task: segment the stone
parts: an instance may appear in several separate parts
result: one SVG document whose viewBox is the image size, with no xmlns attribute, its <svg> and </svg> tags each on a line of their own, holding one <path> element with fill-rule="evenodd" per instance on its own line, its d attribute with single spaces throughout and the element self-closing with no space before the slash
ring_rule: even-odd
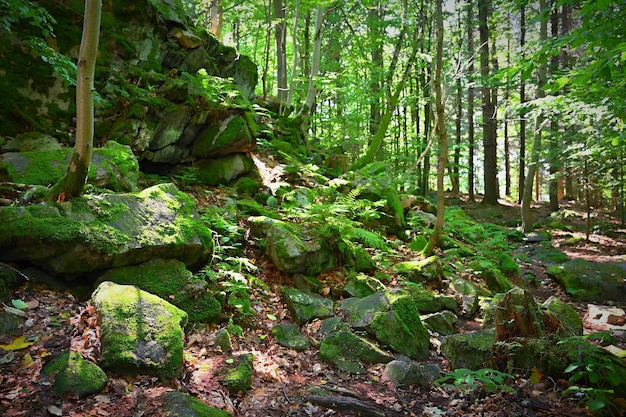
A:
<svg viewBox="0 0 626 417">
<path fill-rule="evenodd" d="M 441 368 L 435 364 L 421 364 L 417 362 L 405 359 L 396 359 L 386 364 L 383 373 L 382 381 L 388 381 L 398 386 L 421 385 L 429 385 L 441 375 Z"/>
<path fill-rule="evenodd" d="M 430 330 L 437 333 L 442 336 L 446 336 L 457 332 L 456 331 L 455 324 L 458 318 L 455 314 L 449 311 L 443 311 L 439 312 L 426 315 L 421 317 L 422 320 L 425 326 Z"/>
<path fill-rule="evenodd" d="M 283 222 L 276 222 L 269 229 L 265 241 L 266 253 L 279 270 L 289 273 L 300 273 L 312 276 L 316 276 L 320 273 L 334 268 L 337 263 L 336 256 L 334 252 L 325 241 L 318 237 L 303 238 L 306 234 L 304 228 L 299 225 L 291 224 Z"/>
<path fill-rule="evenodd" d="M 433 255 L 424 259 L 401 262 L 397 263 L 394 267 L 395 272 L 402 277 L 412 282 L 420 284 L 431 283 L 440 284 L 444 278 L 443 266 L 440 257 Z"/>
<path fill-rule="evenodd" d="M 3 143 L 0 149 L 4 152 L 21 152 L 36 151 L 43 152 L 54 151 L 62 149 L 61 145 L 57 139 L 49 135 L 36 132 L 25 132 L 18 135 L 14 138 L 12 138 Z"/>
<path fill-rule="evenodd" d="M 534 299 L 531 293 L 520 288 L 513 288 L 505 294 L 505 296 L 495 304 L 495 308 L 493 309 L 495 321 L 497 338 L 498 341 L 503 341 L 518 337 L 535 338 L 540 337 L 558 330 L 558 320 L 556 325 L 551 322 L 546 322 L 544 315 Z"/>
<path fill-rule="evenodd" d="M 97 365 L 85 359 L 77 352 L 65 351 L 54 358 L 47 364 L 42 369 L 41 373 L 54 378 L 53 387 L 53 392 L 60 397 L 67 395 L 81 397 L 83 397 L 100 392 L 107 385 L 108 379 L 104 371 Z"/>
<path fill-rule="evenodd" d="M 169 391 L 163 395 L 164 404 L 163 409 L 164 413 L 163 417 L 230 417 L 231 414 L 223 410 L 210 406 L 189 394 L 178 391 Z"/>
<path fill-rule="evenodd" d="M 568 335 L 577 336 L 582 336 L 583 332 L 583 321 L 581 318 L 579 313 L 570 305 L 562 301 L 557 296 L 551 296 L 541 306 L 545 314 L 553 316 L 554 320 L 558 320 L 560 324 L 559 330 Z"/>
<path fill-rule="evenodd" d="M 66 280 L 72 280 L 85 273 L 116 267 L 140 264 L 154 258 L 177 259 L 190 266 L 207 262 L 212 251 L 212 233 L 202 222 L 190 197 L 170 183 L 154 186 L 137 193 L 86 195 L 61 204 L 48 202 L 25 207 L 0 207 L 0 262 L 27 261 L 54 275 L 60 275 Z"/>
<path fill-rule="evenodd" d="M 351 331 L 345 328 L 330 333 L 321 343 L 318 354 L 322 361 L 333 364 L 341 370 L 356 374 L 365 373 L 367 366 L 380 363 L 387 363 L 393 360 L 394 357 L 381 349 L 370 341 L 357 335 Z"/>
<path fill-rule="evenodd" d="M 605 262 L 593 262 L 580 259 L 575 259 L 548 267 L 547 274 L 561 284 L 569 294 L 580 300 L 595 302 L 605 302 L 609 300 L 620 302 L 626 302 L 626 269 L 621 266 L 617 263 Z"/>
<path fill-rule="evenodd" d="M 495 331 L 479 331 L 454 334 L 443 338 L 441 346 L 441 354 L 449 361 L 451 369 L 465 368 L 473 370 L 477 370 L 490 367 L 492 360 L 492 349 L 496 341 L 496 336 Z"/>
<path fill-rule="evenodd" d="M 296 324 L 301 325 L 315 318 L 328 318 L 334 315 L 332 300 L 322 297 L 321 295 L 300 290 L 294 288 L 282 287 L 281 290 L 284 300 Z"/>
<path fill-rule="evenodd" d="M 295 187 L 294 189 L 286 193 L 282 197 L 283 205 L 290 208 L 298 207 L 299 208 L 305 208 L 309 207 L 313 204 L 315 199 L 315 195 L 312 189 L 305 187 Z"/>
<path fill-rule="evenodd" d="M 377 279 L 361 273 L 349 277 L 343 289 L 343 293 L 350 297 L 363 298 L 373 294 L 378 291 L 385 289 L 385 286 Z"/>
<path fill-rule="evenodd" d="M 310 342 L 300 331 L 298 325 L 287 323 L 285 324 L 279 324 L 273 327 L 272 334 L 276 340 L 276 342 L 280 345 L 299 352 L 306 350 L 310 347 Z"/>
<path fill-rule="evenodd" d="M 292 275 L 292 279 L 295 288 L 302 290 L 307 291 L 314 293 L 321 293 L 323 285 L 316 277 L 307 276 L 302 274 L 297 273 Z"/>
<path fill-rule="evenodd" d="M 208 292 L 207 282 L 193 276 L 191 272 L 187 270 L 184 263 L 175 259 L 156 259 L 134 266 L 129 266 L 112 269 L 101 275 L 97 282 L 111 281 L 121 285 L 132 285 L 165 299 L 183 310 L 188 314 L 190 322 L 208 322 L 215 321 L 221 313 L 221 305 L 212 294 Z"/>
<path fill-rule="evenodd" d="M 547 266 L 551 266 L 563 263 L 569 260 L 569 257 L 564 253 L 562 251 L 552 247 L 536 246 L 530 246 L 527 251 L 528 256 L 538 261 Z"/>
<path fill-rule="evenodd" d="M 254 164 L 250 158 L 244 154 L 237 153 L 213 159 L 201 160 L 195 163 L 198 173 L 198 180 L 203 184 L 211 186 L 218 185 L 225 185 L 238 178 L 248 173 L 254 168 Z"/>
<path fill-rule="evenodd" d="M 44 151 L 38 150 L 23 152 L 8 152 L 0 155 L 0 180 L 32 185 L 39 185 L 48 186 L 55 183 L 65 174 L 73 153 L 71 148 Z M 97 187 L 119 192 L 136 191 L 137 185 L 139 166 L 136 158 L 129 147 L 110 140 L 105 146 L 93 150 L 92 158 L 87 177 L 87 182 Z"/>
<path fill-rule="evenodd" d="M 122 375 L 135 376 L 143 373 L 156 376 L 165 381 L 181 376 L 183 368 L 183 328 L 187 322 L 187 314 L 168 302 L 154 295 L 129 285 L 120 285 L 110 282 L 102 282 L 92 294 L 91 300 L 98 314 L 101 334 L 101 356 L 100 363 L 103 368 Z"/>
<path fill-rule="evenodd" d="M 4 344 L 4 342 L 8 343 L 11 341 L 5 336 L 17 336 L 23 334 L 23 329 L 26 319 L 15 315 L 5 311 L 0 311 L 0 339 Z"/>
<path fill-rule="evenodd" d="M 255 141 L 245 118 L 238 115 L 231 115 L 214 125 L 210 125 L 200 132 L 193 143 L 192 154 L 195 158 L 202 159 L 220 157 L 235 153 L 249 152 L 254 147 Z"/>
<path fill-rule="evenodd" d="M 251 384 L 253 371 L 254 356 L 251 352 L 246 354 L 243 354 L 233 357 L 233 363 L 228 365 L 223 373 L 222 383 L 224 384 L 231 393 L 236 395 L 245 393 L 249 389 Z"/>
<path fill-rule="evenodd" d="M 391 290 L 387 291 L 379 291 L 363 299 L 351 298 L 344 300 L 341 304 L 341 309 L 345 316 L 347 324 L 351 327 L 358 330 L 364 330 L 381 344 L 388 346 L 395 351 L 417 360 L 425 359 L 428 355 L 429 343 L 429 334 L 422 324 L 418 310 L 414 301 L 408 292 L 401 290 Z"/>
<path fill-rule="evenodd" d="M 433 313 L 444 310 L 448 310 L 454 312 L 458 311 L 458 304 L 455 296 L 445 295 L 438 294 L 423 288 L 409 288 L 408 291 L 416 307 L 421 314 L 426 314 Z"/>
</svg>

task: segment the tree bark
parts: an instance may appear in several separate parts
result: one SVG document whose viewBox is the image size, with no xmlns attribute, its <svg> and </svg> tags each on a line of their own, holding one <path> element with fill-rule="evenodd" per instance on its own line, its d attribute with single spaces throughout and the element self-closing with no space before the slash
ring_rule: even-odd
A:
<svg viewBox="0 0 626 417">
<path fill-rule="evenodd" d="M 99 40 L 102 0 L 86 0 L 82 37 L 79 51 L 76 94 L 76 140 L 73 155 L 66 173 L 51 189 L 48 198 L 52 200 L 69 200 L 82 194 L 87 177 L 89 169 L 93 147 L 94 129 L 94 76 Z"/>
<path fill-rule="evenodd" d="M 482 103 L 483 133 L 484 177 L 484 194 L 483 203 L 491 205 L 498 205 L 496 136 L 496 117 L 495 108 L 492 98 L 492 90 L 489 86 L 490 65 L 488 16 L 490 2 L 487 0 L 478 0 L 479 22 L 480 54 L 480 63 Z"/>
<path fill-rule="evenodd" d="M 468 96 L 468 110 L 467 114 L 468 124 L 468 198 L 471 202 L 475 201 L 474 187 L 475 183 L 474 172 L 475 131 L 474 120 L 474 90 L 473 86 L 474 64 L 474 30 L 472 24 L 474 15 L 471 1 L 467 6 L 467 23 L 466 21 L 468 36 L 468 55 L 469 59 L 468 76 L 470 80 L 467 94 Z"/>
<path fill-rule="evenodd" d="M 435 78 L 434 82 L 437 120 L 437 134 L 439 138 L 440 152 L 438 160 L 437 179 L 437 215 L 435 225 L 429 240 L 424 250 L 425 256 L 430 256 L 438 243 L 443 229 L 445 212 L 445 195 L 444 182 L 446 166 L 448 158 L 448 147 L 445 122 L 445 118 L 442 94 L 442 78 L 443 32 L 444 32 L 443 21 L 442 0 L 437 0 L 437 49 Z"/>
<path fill-rule="evenodd" d="M 533 136 L 533 146 L 531 160 L 525 180 L 524 188 L 521 205 L 522 233 L 528 233 L 534 230 L 533 218 L 531 210 L 531 206 L 533 186 L 533 182 L 538 171 L 539 157 L 544 116 L 540 109 L 535 120 L 535 126 Z M 541 64 L 537 69 L 537 83 L 536 98 L 540 99 L 545 97 L 545 93 L 542 87 L 545 85 L 547 69 L 545 64 Z M 540 41 L 545 42 L 547 38 L 547 19 L 542 18 L 540 24 Z M 545 10 L 546 6 L 546 0 L 540 0 L 540 10 Z"/>
<path fill-rule="evenodd" d="M 274 19 L 276 20 L 275 25 L 276 60 L 277 64 L 277 95 L 281 105 L 281 114 L 282 112 L 282 107 L 287 100 L 287 94 L 288 90 L 287 81 L 286 52 L 286 6 L 282 0 L 273 0 Z"/>
<path fill-rule="evenodd" d="M 525 172 L 526 168 L 525 164 L 526 160 L 526 114 L 523 110 L 520 116 L 519 139 L 520 143 L 519 166 L 518 199 L 518 203 L 522 202 L 525 185 Z M 526 41 L 526 7 L 525 3 L 522 3 L 520 11 L 520 24 L 521 28 L 520 37 L 520 48 L 522 51 L 522 60 L 524 57 L 524 52 Z M 523 105 L 526 101 L 526 88 L 524 75 L 522 75 L 520 82 L 520 88 L 519 92 L 520 98 L 520 103 Z"/>
</svg>

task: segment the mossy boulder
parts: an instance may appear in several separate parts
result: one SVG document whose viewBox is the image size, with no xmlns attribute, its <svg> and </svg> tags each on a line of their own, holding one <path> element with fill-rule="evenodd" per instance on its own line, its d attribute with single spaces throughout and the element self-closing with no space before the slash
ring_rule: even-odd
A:
<svg viewBox="0 0 626 417">
<path fill-rule="evenodd" d="M 351 298 L 344 300 L 341 304 L 341 309 L 346 317 L 347 324 L 354 329 L 367 331 L 371 336 L 384 345 L 388 346 L 395 351 L 417 360 L 425 359 L 428 354 L 429 344 L 429 335 L 422 323 L 416 304 L 408 292 L 400 290 L 392 290 L 388 291 L 379 291 L 363 299 Z"/>
<path fill-rule="evenodd" d="M 554 320 L 558 320 L 560 322 L 559 331 L 567 335 L 580 336 L 583 334 L 583 322 L 579 313 L 570 305 L 562 301 L 558 297 L 552 296 L 541 305 L 544 310 L 544 314 L 552 316 Z"/>
<path fill-rule="evenodd" d="M 517 337 L 538 338 L 558 331 L 560 325 L 558 319 L 552 316 L 545 316 L 530 292 L 517 287 L 509 291 L 495 303 L 495 308 L 493 309 L 497 336 L 498 341 L 505 341 Z"/>
<path fill-rule="evenodd" d="M 298 225 L 281 222 L 276 222 L 269 229 L 265 240 L 266 248 L 266 253 L 280 271 L 291 273 L 301 273 L 307 275 L 315 276 L 322 272 L 329 270 L 335 267 L 337 263 L 336 255 L 328 243 L 319 237 L 314 237 L 312 232 L 308 233 L 304 228 Z"/>
<path fill-rule="evenodd" d="M 212 233 L 201 221 L 192 200 L 171 183 L 154 186 L 137 193 L 88 195 L 63 203 L 46 203 L 24 207 L 0 207 L 0 262 L 28 261 L 48 272 L 70 280 L 84 273 L 116 267 L 139 264 L 155 258 L 178 259 L 189 266 L 208 261 L 212 248 Z"/>
<path fill-rule="evenodd" d="M 250 388 L 252 379 L 253 371 L 254 355 L 250 353 L 235 356 L 232 363 L 227 366 L 223 373 L 222 382 L 232 394 L 241 394 L 246 392 Z"/>
<path fill-rule="evenodd" d="M 626 269 L 616 263 L 604 263 L 587 261 L 582 259 L 575 259 L 556 265 L 551 266 L 547 271 L 548 275 L 564 286 L 565 290 L 576 298 L 587 301 L 602 301 L 611 300 L 619 302 L 626 302 L 626 285 L 623 283 L 626 278 Z"/>
<path fill-rule="evenodd" d="M 438 294 L 423 288 L 409 288 L 408 291 L 412 299 L 415 306 L 421 314 L 435 313 L 444 310 L 448 310 L 454 312 L 458 311 L 458 303 L 455 296 Z"/>
<path fill-rule="evenodd" d="M 423 259 L 401 262 L 397 263 L 394 267 L 395 272 L 402 277 L 412 282 L 420 284 L 429 283 L 440 284 L 444 278 L 443 266 L 440 257 L 433 255 Z"/>
<path fill-rule="evenodd" d="M 363 298 L 373 294 L 378 291 L 386 288 L 380 280 L 362 273 L 358 274 L 355 274 L 349 277 L 343 289 L 343 293 L 349 297 Z"/>
<path fill-rule="evenodd" d="M 254 147 L 255 141 L 245 118 L 238 115 L 231 115 L 215 124 L 208 125 L 203 131 L 199 133 L 194 142 L 192 152 L 193 156 L 199 159 L 213 158 L 236 153 L 248 152 Z"/>
<path fill-rule="evenodd" d="M 164 413 L 164 417 L 229 417 L 232 415 L 227 412 L 208 405 L 196 398 L 186 393 L 178 391 L 171 391 L 163 394 L 164 405 L 163 409 Z"/>
<path fill-rule="evenodd" d="M 370 365 L 381 363 L 387 363 L 393 360 L 394 357 L 381 349 L 370 341 L 357 335 L 353 332 L 346 328 L 344 324 L 340 329 L 331 333 L 321 343 L 318 354 L 322 361 L 333 364 L 341 370 L 352 373 L 357 374 L 366 372 L 366 368 Z"/>
<path fill-rule="evenodd" d="M 199 322 L 214 321 L 219 315 L 222 307 L 212 294 L 208 292 L 207 282 L 196 278 L 191 272 L 187 270 L 183 262 L 172 259 L 156 259 L 136 266 L 130 266 L 112 269 L 106 272 L 99 278 L 98 282 L 110 281 L 122 285 L 132 285 L 167 300 L 187 313 L 191 322 Z"/>
<path fill-rule="evenodd" d="M 70 395 L 72 396 L 83 397 L 100 392 L 107 385 L 108 379 L 104 371 L 98 365 L 84 359 L 78 352 L 64 351 L 53 359 L 43 367 L 41 373 L 54 378 L 53 387 L 53 392 L 58 396 Z"/>
<path fill-rule="evenodd" d="M 225 185 L 238 178 L 250 172 L 254 167 L 253 161 L 247 156 L 241 153 L 237 153 L 213 159 L 209 159 L 197 161 L 195 165 L 198 171 L 198 179 L 200 183 L 211 186 L 218 185 Z"/>
<path fill-rule="evenodd" d="M 302 351 L 306 350 L 310 347 L 310 343 L 306 336 L 301 333 L 298 326 L 294 324 L 287 323 L 283 324 L 278 324 L 272 328 L 272 334 L 276 340 L 276 342 L 280 345 L 296 351 Z"/>
<path fill-rule="evenodd" d="M 0 155 L 0 180 L 26 184 L 47 186 L 55 183 L 65 174 L 74 150 L 67 148 L 54 150 L 38 150 L 23 152 L 8 152 Z M 94 149 L 87 179 L 88 183 L 100 188 L 104 188 L 117 192 L 136 191 L 139 168 L 138 161 L 129 147 L 110 140 L 104 147 Z"/>
<path fill-rule="evenodd" d="M 547 266 L 551 266 L 569 261 L 569 257 L 562 251 L 552 247 L 548 247 L 536 245 L 529 248 L 527 252 L 528 256 L 542 263 Z"/>
<path fill-rule="evenodd" d="M 133 376 L 144 373 L 157 376 L 163 380 L 168 381 L 181 375 L 183 368 L 183 328 L 187 322 L 187 313 L 155 295 L 146 292 L 134 286 L 104 282 L 93 292 L 91 300 L 98 314 L 101 333 L 102 356 L 99 363 L 103 368 L 120 375 Z"/>
<path fill-rule="evenodd" d="M 424 324 L 428 329 L 432 331 L 437 333 L 442 336 L 446 336 L 457 332 L 456 331 L 455 324 L 458 318 L 455 314 L 447 310 L 435 313 L 434 313 L 421 317 Z"/>
<path fill-rule="evenodd" d="M 435 364 L 423 364 L 405 359 L 397 359 L 386 364 L 383 375 L 383 380 L 391 382 L 397 386 L 420 385 L 429 385 L 441 375 L 441 368 Z"/>
<path fill-rule="evenodd" d="M 281 290 L 284 300 L 290 312 L 292 317 L 297 324 L 301 325 L 315 318 L 327 318 L 334 316 L 333 305 L 333 301 L 323 297 L 321 295 L 297 289 L 296 288 L 282 287 Z"/>
<path fill-rule="evenodd" d="M 496 340 L 496 335 L 494 331 L 478 331 L 474 332 L 459 333 L 444 337 L 441 346 L 441 353 L 449 361 L 451 369 L 464 368 L 475 370 L 492 367 L 492 350 Z"/>
</svg>

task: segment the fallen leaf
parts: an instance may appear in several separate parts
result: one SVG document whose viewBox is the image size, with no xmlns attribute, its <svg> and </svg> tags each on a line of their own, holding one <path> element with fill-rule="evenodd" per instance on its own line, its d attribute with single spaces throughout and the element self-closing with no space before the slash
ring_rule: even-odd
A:
<svg viewBox="0 0 626 417">
<path fill-rule="evenodd" d="M 40 304 L 38 300 L 34 299 L 26 302 L 28 309 L 32 310 L 33 309 L 37 308 L 39 305 Z"/>
<path fill-rule="evenodd" d="M 55 416 L 62 416 L 62 411 L 60 408 L 53 405 L 49 405 L 51 406 L 48 406 L 48 413 Z"/>
<path fill-rule="evenodd" d="M 15 359 L 15 353 L 12 351 L 10 351 L 1 358 L 0 359 L 0 364 L 7 364 L 11 362 Z"/>
<path fill-rule="evenodd" d="M 18 337 L 17 337 L 13 342 L 7 345 L 0 345 L 0 348 L 7 351 L 11 351 L 23 349 L 32 345 L 35 342 L 26 342 L 25 340 L 25 336 L 23 335 Z"/>
<path fill-rule="evenodd" d="M 34 363 L 32 356 L 28 353 L 24 356 L 22 363 L 22 369 L 28 368 L 30 366 Z"/>
<path fill-rule="evenodd" d="M 13 299 L 12 298 L 11 303 L 13 306 L 14 307 L 21 310 L 24 310 L 29 307 L 28 306 L 23 300 L 19 299 Z"/>
<path fill-rule="evenodd" d="M 23 317 L 27 317 L 27 313 L 19 309 L 12 307 L 4 305 L 4 310 L 9 313 L 18 316 Z"/>
</svg>

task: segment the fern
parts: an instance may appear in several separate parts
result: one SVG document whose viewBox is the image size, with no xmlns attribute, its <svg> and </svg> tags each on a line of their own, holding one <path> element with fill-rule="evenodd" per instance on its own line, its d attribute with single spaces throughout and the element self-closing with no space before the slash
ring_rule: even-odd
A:
<svg viewBox="0 0 626 417">
<path fill-rule="evenodd" d="M 385 239 L 379 232 L 371 231 L 361 228 L 353 228 L 351 232 L 352 235 L 366 246 L 382 250 L 388 250 L 389 248 Z"/>
</svg>

